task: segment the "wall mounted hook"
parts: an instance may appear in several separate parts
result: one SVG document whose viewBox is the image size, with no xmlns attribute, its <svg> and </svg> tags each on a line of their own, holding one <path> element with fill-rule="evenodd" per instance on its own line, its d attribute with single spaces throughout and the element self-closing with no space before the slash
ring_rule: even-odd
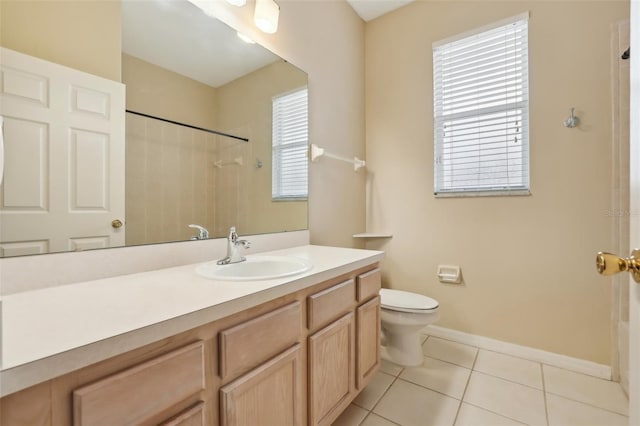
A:
<svg viewBox="0 0 640 426">
<path fill-rule="evenodd" d="M 574 110 L 576 109 L 572 107 L 571 110 L 571 115 L 565 120 L 564 121 L 564 126 L 568 128 L 574 128 L 578 125 L 579 121 L 579 118 L 574 115 Z"/>
</svg>

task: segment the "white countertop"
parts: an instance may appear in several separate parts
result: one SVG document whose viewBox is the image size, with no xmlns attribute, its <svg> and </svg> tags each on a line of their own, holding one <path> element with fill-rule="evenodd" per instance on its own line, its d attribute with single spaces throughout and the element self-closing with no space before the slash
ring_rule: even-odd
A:
<svg viewBox="0 0 640 426">
<path fill-rule="evenodd" d="M 224 317 L 310 286 L 354 269 L 380 261 L 384 254 L 380 251 L 350 249 L 308 245 L 253 255 L 286 255 L 304 258 L 314 265 L 310 271 L 296 276 L 269 280 L 235 282 L 215 281 L 196 275 L 194 264 L 14 294 L 2 298 L 2 368 L 0 372 L 0 397 L 52 378 Z"/>
</svg>

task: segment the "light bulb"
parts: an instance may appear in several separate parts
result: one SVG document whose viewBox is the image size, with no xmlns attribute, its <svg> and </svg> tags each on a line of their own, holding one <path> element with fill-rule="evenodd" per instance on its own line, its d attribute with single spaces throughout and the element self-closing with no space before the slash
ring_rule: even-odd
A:
<svg viewBox="0 0 640 426">
<path fill-rule="evenodd" d="M 266 33 L 272 34 L 277 31 L 279 14 L 279 7 L 274 0 L 256 0 L 254 19 L 255 25 L 261 30 Z"/>
</svg>

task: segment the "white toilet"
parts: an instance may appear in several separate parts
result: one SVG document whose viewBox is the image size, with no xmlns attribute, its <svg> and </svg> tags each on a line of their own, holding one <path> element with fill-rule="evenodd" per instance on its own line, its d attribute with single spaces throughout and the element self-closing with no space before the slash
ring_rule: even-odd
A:
<svg viewBox="0 0 640 426">
<path fill-rule="evenodd" d="M 381 289 L 379 293 L 381 297 L 381 310 L 382 342 L 381 355 L 384 359 L 403 366 L 414 366 L 421 365 L 423 361 L 423 355 L 421 343 L 420 330 L 426 326 L 437 321 L 439 315 L 438 311 L 439 305 L 437 301 L 431 298 L 418 294 L 404 291 L 388 289 Z"/>
</svg>

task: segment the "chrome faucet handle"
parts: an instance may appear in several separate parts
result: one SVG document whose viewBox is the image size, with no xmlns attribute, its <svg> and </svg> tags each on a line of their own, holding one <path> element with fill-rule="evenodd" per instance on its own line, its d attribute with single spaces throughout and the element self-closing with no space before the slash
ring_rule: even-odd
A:
<svg viewBox="0 0 640 426">
<path fill-rule="evenodd" d="M 246 249 L 250 248 L 251 246 L 251 245 L 250 241 L 246 240 L 236 240 L 235 243 L 236 246 L 241 245 Z"/>
<path fill-rule="evenodd" d="M 209 237 L 209 233 L 207 229 L 199 225 L 195 224 L 191 224 L 187 226 L 189 227 L 198 230 L 198 235 L 194 237 L 191 238 L 197 240 L 202 240 L 210 238 Z"/>
</svg>

